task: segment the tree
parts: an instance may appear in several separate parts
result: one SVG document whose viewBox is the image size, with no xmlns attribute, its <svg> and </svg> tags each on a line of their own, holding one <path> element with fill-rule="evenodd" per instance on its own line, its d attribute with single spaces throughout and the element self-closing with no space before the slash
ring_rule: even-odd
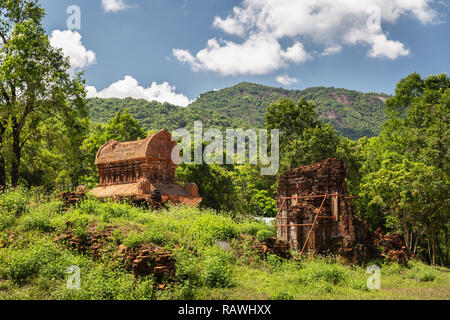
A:
<svg viewBox="0 0 450 320">
<path fill-rule="evenodd" d="M 325 159 L 335 157 L 343 159 L 348 166 L 348 179 L 354 185 L 359 185 L 359 168 L 360 164 L 356 154 L 356 144 L 338 134 L 336 130 L 329 124 L 326 124 L 320 121 L 319 116 L 315 110 L 315 104 L 302 98 L 296 103 L 289 99 L 282 99 L 277 102 L 272 104 L 268 109 L 265 117 L 268 129 L 278 129 L 281 131 L 280 150 L 282 157 L 280 162 L 282 170 L 298 167 L 315 163 Z"/>
<path fill-rule="evenodd" d="M 108 121 L 108 123 L 105 129 L 106 138 L 105 142 L 113 139 L 117 140 L 121 142 L 132 141 L 142 139 L 146 137 L 147 135 L 146 131 L 142 128 L 138 121 L 131 116 L 128 109 L 123 110 L 125 111 L 118 111 L 114 117 Z"/>
<path fill-rule="evenodd" d="M 302 98 L 296 103 L 291 99 L 281 99 L 276 102 L 271 104 L 267 109 L 265 116 L 266 126 L 269 129 L 277 129 L 281 130 L 281 146 L 285 146 L 293 140 L 301 138 L 304 132 L 308 128 L 313 128 L 321 125 L 315 110 L 315 104 Z"/>
<path fill-rule="evenodd" d="M 425 248 L 431 263 L 448 264 L 448 206 L 448 196 L 450 192 L 449 173 L 449 153 L 450 78 L 445 74 L 433 75 L 423 79 L 416 72 L 398 82 L 394 97 L 388 100 L 386 109 L 389 119 L 383 127 L 380 136 L 369 140 L 365 139 L 361 140 L 361 154 L 364 160 L 361 169 L 363 180 L 361 189 L 365 199 L 360 203 L 366 205 L 366 213 L 369 218 L 384 216 L 386 229 L 401 231 L 409 248 L 414 251 Z"/>
<path fill-rule="evenodd" d="M 442 177 L 439 170 L 421 163 L 409 161 L 399 154 L 386 154 L 379 170 L 371 173 L 364 177 L 361 196 L 371 198 L 368 206 L 375 206 L 383 211 L 386 216 L 386 225 L 389 229 L 402 232 L 408 249 L 416 253 L 420 238 L 425 236 L 428 246 L 428 253 L 431 264 L 435 264 L 439 245 L 436 231 L 445 226 L 450 216 L 445 207 L 441 206 L 442 200 L 447 201 L 445 192 L 450 183 Z M 447 260 L 447 256 L 442 256 L 443 262 Z"/>
<path fill-rule="evenodd" d="M 450 170 L 449 158 L 450 134 L 449 118 L 450 112 L 450 79 L 446 74 L 432 75 L 423 80 L 416 72 L 398 82 L 394 97 L 386 101 L 389 118 L 382 130 L 381 137 L 387 148 L 400 151 L 412 159 L 417 160 L 444 170 L 448 174 Z"/>
<path fill-rule="evenodd" d="M 199 188 L 199 193 L 203 198 L 200 206 L 218 210 L 229 211 L 236 208 L 236 194 L 231 175 L 225 166 L 222 166 L 214 164 L 210 165 L 206 164 L 181 164 L 177 169 L 176 176 L 179 181 L 183 183 L 188 183 L 193 182 L 197 184 Z"/>
<path fill-rule="evenodd" d="M 36 131 L 44 121 L 50 118 L 57 118 L 71 126 L 74 119 L 87 116 L 84 100 L 85 96 L 84 82 L 79 74 L 72 79 L 68 73 L 70 66 L 69 60 L 63 56 L 62 51 L 51 46 L 48 37 L 41 25 L 44 11 L 36 0 L 1 0 L 0 5 L 0 36 L 2 40 L 0 51 L 0 101 L 1 107 L 0 134 L 10 133 L 11 142 L 3 134 L 0 138 L 0 143 L 9 145 L 11 163 L 10 167 L 11 185 L 16 186 L 19 180 L 22 156 L 26 145 L 41 137 Z M 3 146 L 0 162 L 0 183 L 6 184 L 4 164 L 5 160 L 5 146 Z M 72 134 L 78 134 L 78 130 L 72 130 Z M 75 120 L 75 127 L 79 124 Z"/>
</svg>

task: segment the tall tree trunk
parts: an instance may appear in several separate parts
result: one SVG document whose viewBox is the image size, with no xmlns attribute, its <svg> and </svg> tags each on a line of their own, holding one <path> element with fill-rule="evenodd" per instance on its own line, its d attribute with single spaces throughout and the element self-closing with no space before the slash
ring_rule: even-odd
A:
<svg viewBox="0 0 450 320">
<path fill-rule="evenodd" d="M 16 124 L 14 120 L 13 127 L 13 146 L 12 144 L 13 157 L 11 169 L 11 183 L 12 187 L 16 187 L 18 185 L 19 177 L 19 173 L 21 158 L 20 134 L 20 128 L 17 123 Z"/>
<path fill-rule="evenodd" d="M 432 265 L 436 265 L 436 239 L 435 228 L 433 225 L 431 230 L 432 234 L 432 244 L 431 242 L 432 248 Z"/>
<path fill-rule="evenodd" d="M 5 159 L 3 155 L 3 154 L 0 153 L 0 192 L 6 187 L 6 168 Z M 1 149 L 3 142 L 4 133 L 6 129 L 3 125 L 0 125 L 0 151 L 1 153 Z"/>
<path fill-rule="evenodd" d="M 6 174 L 5 161 L 4 157 L 0 155 L 0 192 L 3 191 L 6 186 Z"/>
</svg>

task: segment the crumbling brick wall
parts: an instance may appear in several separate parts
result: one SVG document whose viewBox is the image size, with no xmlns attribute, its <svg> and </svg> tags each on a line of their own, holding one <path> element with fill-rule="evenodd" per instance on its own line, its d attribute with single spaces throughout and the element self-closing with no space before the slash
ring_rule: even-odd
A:
<svg viewBox="0 0 450 320">
<path fill-rule="evenodd" d="M 311 234 L 305 250 L 309 251 L 314 250 L 320 253 L 337 253 L 355 263 L 367 259 L 373 251 L 371 236 L 367 224 L 353 214 L 349 200 L 345 197 L 347 192 L 345 183 L 346 171 L 346 164 L 341 159 L 328 159 L 312 165 L 289 170 L 279 177 L 278 183 L 277 206 L 281 211 L 277 219 L 278 231 L 278 238 L 288 242 L 292 249 L 301 251 L 303 247 L 311 228 L 308 224 L 312 224 L 319 208 L 324 198 L 319 196 L 328 195 L 315 225 L 315 229 Z"/>
</svg>

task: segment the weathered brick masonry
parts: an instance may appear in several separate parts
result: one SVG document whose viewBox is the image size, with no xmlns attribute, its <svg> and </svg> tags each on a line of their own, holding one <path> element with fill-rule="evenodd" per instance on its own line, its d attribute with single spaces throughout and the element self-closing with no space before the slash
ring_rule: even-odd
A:
<svg viewBox="0 0 450 320">
<path fill-rule="evenodd" d="M 313 224 L 314 219 L 323 200 L 322 195 L 328 195 L 324 203 L 320 214 L 317 219 L 314 231 L 312 231 L 304 251 L 309 251 L 337 253 L 349 260 L 356 263 L 366 259 L 373 253 L 373 240 L 366 223 L 354 215 L 349 201 L 345 196 L 347 192 L 345 183 L 346 167 L 343 161 L 338 159 L 328 159 L 312 165 L 302 167 L 287 171 L 279 177 L 278 184 L 277 206 L 280 212 L 277 220 L 278 230 L 278 238 L 288 242 L 292 249 L 301 251 L 304 245 L 311 228 L 308 224 Z"/>
<path fill-rule="evenodd" d="M 143 199 L 151 202 L 156 193 L 160 193 L 163 202 L 169 201 L 179 203 L 198 205 L 202 199 L 198 193 L 198 187 L 194 184 L 190 184 L 184 188 L 175 183 L 175 170 L 177 166 L 172 160 L 172 151 L 176 144 L 168 130 L 162 130 L 146 139 L 121 143 L 112 139 L 100 148 L 97 154 L 95 164 L 97 165 L 100 179 L 98 187 L 92 190 L 91 194 L 97 198 L 130 199 L 136 200 Z"/>
</svg>

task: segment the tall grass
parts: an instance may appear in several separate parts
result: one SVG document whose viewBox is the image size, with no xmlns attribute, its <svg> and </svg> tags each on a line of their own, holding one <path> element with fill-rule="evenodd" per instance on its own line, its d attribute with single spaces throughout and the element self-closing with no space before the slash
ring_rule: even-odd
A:
<svg viewBox="0 0 450 320">
<path fill-rule="evenodd" d="M 274 228 L 263 223 L 246 218 L 234 218 L 230 215 L 184 206 L 172 206 L 160 211 L 145 210 L 124 203 L 104 202 L 89 198 L 69 210 L 64 209 L 62 203 L 20 188 L 0 194 L 0 299 L 228 299 L 314 299 L 402 297 L 401 293 L 391 294 L 389 290 L 418 290 L 435 290 L 438 298 L 448 299 L 450 282 L 447 269 L 434 268 L 418 262 L 411 262 L 405 267 L 394 264 L 382 264 L 382 290 L 378 292 L 368 290 L 366 285 L 367 275 L 364 268 L 348 266 L 338 263 L 334 257 L 320 257 L 316 259 L 284 260 L 274 255 L 265 255 L 254 246 L 257 241 L 265 241 L 276 234 Z M 152 243 L 172 250 L 176 263 L 176 273 L 169 286 L 158 291 L 154 277 L 135 278 L 114 256 L 120 244 L 135 248 L 144 243 Z M 51 240 L 68 229 L 81 237 L 88 237 L 91 227 L 100 230 L 113 227 L 112 237 L 104 243 L 105 252 L 103 257 L 99 258 L 73 251 Z M 81 290 L 72 290 L 67 288 L 68 267 L 76 265 L 81 269 Z"/>
</svg>

